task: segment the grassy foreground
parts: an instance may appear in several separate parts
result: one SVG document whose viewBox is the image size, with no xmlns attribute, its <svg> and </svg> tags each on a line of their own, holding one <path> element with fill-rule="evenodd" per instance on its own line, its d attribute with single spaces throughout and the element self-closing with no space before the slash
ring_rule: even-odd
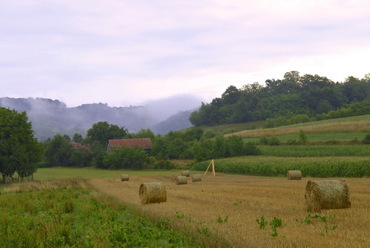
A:
<svg viewBox="0 0 370 248">
<path fill-rule="evenodd" d="M 170 229 L 167 220 L 163 220 L 155 222 L 150 221 L 144 217 L 134 214 L 117 202 L 111 200 L 107 201 L 97 200 L 88 191 L 78 187 L 79 181 L 69 181 L 59 182 L 55 185 L 45 185 L 50 183 L 23 184 L 24 189 L 18 188 L 15 193 L 1 193 L 0 198 L 0 233 L 1 247 L 200 247 L 188 238 Z M 47 189 L 27 191 L 27 188 L 33 189 L 38 187 Z"/>
</svg>

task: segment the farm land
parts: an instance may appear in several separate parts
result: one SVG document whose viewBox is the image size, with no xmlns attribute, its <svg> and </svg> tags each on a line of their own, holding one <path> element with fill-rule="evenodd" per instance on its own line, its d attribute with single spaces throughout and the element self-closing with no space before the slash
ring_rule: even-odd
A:
<svg viewBox="0 0 370 248">
<path fill-rule="evenodd" d="M 55 184 L 50 182 L 63 182 L 69 178 L 75 178 L 71 186 L 61 184 L 54 189 L 60 192 L 67 190 L 70 195 L 76 194 L 80 198 L 86 197 L 86 193 L 72 193 L 82 190 L 92 196 L 94 204 L 102 203 L 103 207 L 96 209 L 112 208 L 116 214 L 128 210 L 132 215 L 147 219 L 156 226 L 165 229 L 151 229 L 151 232 L 159 234 L 168 230 L 177 230 L 166 236 L 147 238 L 152 241 L 145 244 L 135 239 L 146 233 L 134 228 L 138 235 L 129 236 L 133 247 L 145 246 L 150 247 L 370 247 L 370 210 L 370 147 L 360 142 L 370 130 L 370 120 L 368 116 L 332 121 L 326 121 L 289 126 L 284 128 L 245 130 L 234 133 L 246 139 L 258 139 L 262 137 L 277 137 L 282 141 L 296 138 L 300 129 L 306 133 L 308 142 L 304 145 L 258 146 L 262 151 L 262 156 L 241 157 L 215 160 L 216 177 L 209 173 L 203 177 L 201 182 L 192 182 L 189 178 L 187 184 L 175 185 L 175 175 L 179 175 L 181 170 L 157 171 L 137 171 L 99 170 L 92 168 L 40 168 L 34 176 L 36 182 L 17 184 L 3 188 L 0 199 L 7 197 L 7 204 L 11 203 L 11 198 L 39 191 L 51 190 Z M 310 213 L 306 211 L 304 195 L 307 180 L 337 179 L 344 179 L 349 185 L 351 207 L 347 209 L 335 209 L 323 210 L 319 213 Z M 164 182 L 167 192 L 167 202 L 142 205 L 139 198 L 139 185 L 144 182 Z M 82 242 L 79 247 L 111 247 L 102 235 L 86 242 Z M 59 239 L 74 238 L 65 230 L 54 237 L 48 247 L 60 247 L 64 241 Z M 287 180 L 285 174 L 288 169 L 301 169 L 303 173 L 303 180 Z M 63 213 L 80 209 L 76 203 L 64 195 L 60 199 L 68 199 L 61 208 Z M 191 173 L 203 173 L 210 161 L 194 164 L 191 168 Z M 125 182 L 120 181 L 120 173 L 130 174 L 130 180 Z M 107 226 L 105 230 L 128 237 L 123 231 L 111 230 Z M 40 228 L 44 231 L 48 228 L 40 222 Z M 122 237 L 112 239 L 118 245 Z M 74 236 L 75 240 L 85 240 L 79 235 Z M 138 223 L 150 225 L 141 218 Z M 15 247 L 19 247 L 18 243 L 10 243 Z M 46 211 L 40 208 L 39 214 Z"/>
</svg>

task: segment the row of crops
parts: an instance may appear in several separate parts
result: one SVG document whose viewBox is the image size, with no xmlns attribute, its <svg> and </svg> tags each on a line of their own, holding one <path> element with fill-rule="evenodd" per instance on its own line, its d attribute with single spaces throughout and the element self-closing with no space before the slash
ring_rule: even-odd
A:
<svg viewBox="0 0 370 248">
<path fill-rule="evenodd" d="M 249 156 L 215 160 L 216 168 L 217 172 L 237 174 L 264 176 L 285 176 L 288 170 L 301 170 L 304 176 L 315 177 L 366 177 L 370 176 L 370 146 L 366 145 L 353 145 L 349 146 L 341 145 L 331 145 L 326 146 L 259 146 L 262 152 L 262 156 Z M 209 164 L 209 161 L 205 161 L 194 164 L 193 170 L 205 171 Z"/>
</svg>

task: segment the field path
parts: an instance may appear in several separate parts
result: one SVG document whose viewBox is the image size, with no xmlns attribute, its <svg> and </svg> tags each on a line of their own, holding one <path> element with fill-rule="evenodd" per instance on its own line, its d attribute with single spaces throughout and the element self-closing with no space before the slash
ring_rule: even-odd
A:
<svg viewBox="0 0 370 248">
<path fill-rule="evenodd" d="M 220 239 L 209 245 L 213 247 L 225 247 L 227 242 L 230 247 L 370 247 L 370 188 L 370 179 L 366 178 L 354 179 L 346 179 L 350 186 L 352 208 L 348 209 L 325 210 L 319 215 L 324 216 L 335 216 L 326 223 L 315 221 L 309 225 L 300 223 L 307 217 L 304 199 L 305 187 L 309 178 L 298 180 L 288 180 L 284 178 L 260 177 L 233 175 L 208 175 L 203 177 L 201 182 L 192 182 L 190 177 L 186 185 L 175 185 L 174 175 L 142 176 L 131 176 L 129 181 L 121 182 L 118 174 L 117 178 L 95 179 L 89 179 L 88 183 L 94 187 L 100 193 L 117 199 L 126 205 L 157 219 L 169 219 L 172 227 L 189 233 L 189 235 L 200 235 L 206 238 L 214 236 Z M 167 197 L 167 202 L 156 204 L 141 205 L 139 195 L 140 184 L 146 182 L 162 182 L 166 185 Z M 275 217 L 281 218 L 284 223 L 283 227 L 277 229 L 278 237 L 274 238 L 269 234 L 273 231 L 269 225 L 263 231 L 255 220 L 263 216 L 268 222 Z"/>
</svg>

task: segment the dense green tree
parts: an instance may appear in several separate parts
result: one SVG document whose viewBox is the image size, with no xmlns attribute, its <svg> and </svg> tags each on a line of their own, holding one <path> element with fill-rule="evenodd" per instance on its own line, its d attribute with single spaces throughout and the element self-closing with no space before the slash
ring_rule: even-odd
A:
<svg viewBox="0 0 370 248">
<path fill-rule="evenodd" d="M 93 125 L 87 132 L 87 138 L 89 143 L 96 141 L 103 145 L 105 148 L 108 143 L 108 139 L 118 139 L 125 138 L 129 137 L 129 133 L 124 127 L 120 127 L 116 125 L 110 124 L 107 122 L 98 122 Z"/>
<path fill-rule="evenodd" d="M 19 113 L 16 111 L 0 107 L 0 172 L 3 177 L 3 182 L 6 183 L 6 177 L 12 177 L 16 171 L 21 178 L 31 175 L 36 171 L 36 163 L 40 160 L 42 152 L 42 147 L 34 136 L 34 132 L 25 112 Z"/>
<path fill-rule="evenodd" d="M 46 147 L 45 152 L 45 157 L 46 163 L 50 165 L 51 166 L 67 166 L 71 165 L 71 157 L 73 150 L 73 148 L 69 141 L 65 136 L 59 135 L 55 135 L 53 139 L 45 144 Z"/>
<path fill-rule="evenodd" d="M 222 95 L 222 100 L 223 104 L 232 104 L 236 103 L 241 95 L 241 94 L 238 89 L 234 86 L 229 86 L 226 90 Z"/>
<path fill-rule="evenodd" d="M 133 133 L 131 134 L 132 138 L 151 138 L 149 139 L 153 140 L 155 139 L 155 135 L 152 130 L 148 128 L 149 129 L 140 129 L 137 133 Z"/>
<path fill-rule="evenodd" d="M 76 132 L 73 136 L 72 141 L 82 144 L 83 142 L 83 136 L 81 134 L 77 133 Z"/>
<path fill-rule="evenodd" d="M 91 166 L 91 163 L 93 158 L 93 154 L 89 149 L 85 149 L 81 148 L 83 149 L 74 149 L 71 154 L 70 161 L 71 165 L 84 167 Z"/>
<path fill-rule="evenodd" d="M 189 119 L 192 124 L 196 126 L 200 126 L 205 125 L 209 126 L 226 123 L 231 123 L 246 122 L 270 119 L 281 116 L 288 119 L 296 115 L 304 114 L 311 118 L 333 111 L 344 108 L 349 104 L 360 101 L 370 101 L 370 74 L 361 79 L 350 77 L 343 83 L 336 83 L 329 79 L 318 75 L 307 74 L 302 76 L 296 71 L 292 71 L 284 74 L 284 79 L 269 79 L 265 81 L 265 86 L 255 83 L 244 85 L 240 90 L 233 86 L 229 86 L 220 98 L 215 98 L 209 103 L 203 103 L 199 109 L 191 114 Z"/>
<path fill-rule="evenodd" d="M 106 152 L 103 162 L 105 168 L 114 169 L 142 169 L 146 166 L 145 165 L 148 158 L 147 153 L 141 148 L 138 147 L 134 148 L 123 148 L 116 151 L 112 151 Z"/>
</svg>

